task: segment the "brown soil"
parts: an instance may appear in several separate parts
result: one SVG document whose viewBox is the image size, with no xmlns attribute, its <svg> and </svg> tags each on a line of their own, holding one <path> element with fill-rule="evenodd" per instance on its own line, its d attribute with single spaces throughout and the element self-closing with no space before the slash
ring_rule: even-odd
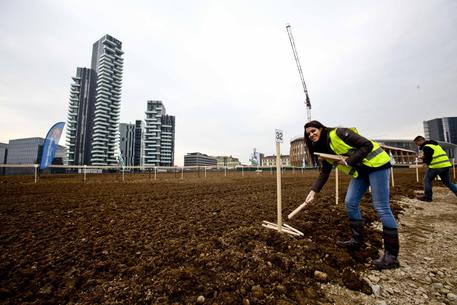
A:
<svg viewBox="0 0 457 305">
<path fill-rule="evenodd" d="M 315 203 L 295 216 L 288 224 L 304 232 L 305 237 L 292 237 L 260 226 L 263 220 L 276 222 L 276 178 L 268 173 L 259 174 L 247 173 L 242 178 L 240 172 L 225 175 L 208 174 L 207 179 L 185 172 L 184 177 L 159 175 L 158 180 L 148 175 L 127 175 L 124 183 L 118 174 L 90 175 L 84 183 L 81 176 L 42 176 L 37 183 L 33 183 L 33 177 L 0 177 L 0 304 L 194 304 L 198 302 L 207 304 L 332 304 L 334 297 L 325 290 L 322 281 L 371 294 L 370 282 L 363 279 L 382 245 L 379 229 L 374 224 L 377 219 L 368 194 L 363 198 L 362 209 L 367 224 L 368 246 L 362 251 L 351 254 L 335 246 L 335 240 L 347 237 L 349 233 L 346 213 L 343 204 L 335 205 L 333 177 L 331 178 Z M 283 176 L 283 216 L 302 203 L 317 172 L 288 173 Z M 407 169 L 396 171 L 395 186 L 392 190 L 392 205 L 395 216 L 402 210 L 398 200 L 403 196 L 413 198 L 422 185 L 416 182 L 415 172 Z M 341 203 L 349 180 L 343 177 L 340 181 Z M 327 279 L 315 278 L 315 271 L 327 273 Z"/>
</svg>

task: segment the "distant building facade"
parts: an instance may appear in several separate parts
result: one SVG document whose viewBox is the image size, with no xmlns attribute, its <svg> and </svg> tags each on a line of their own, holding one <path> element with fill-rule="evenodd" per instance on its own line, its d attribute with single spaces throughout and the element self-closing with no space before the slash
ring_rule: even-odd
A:
<svg viewBox="0 0 457 305">
<path fill-rule="evenodd" d="M 6 162 L 8 151 L 8 144 L 4 143 L 0 143 L 0 164 L 6 164 Z"/>
<path fill-rule="evenodd" d="M 30 138 L 14 139 L 9 141 L 8 148 L 8 153 L 7 157 L 6 164 L 37 164 L 41 162 L 41 158 L 42 150 L 44 142 L 44 138 L 34 137 Z M 58 144 L 56 154 L 51 164 L 57 164 L 62 165 L 67 163 L 66 157 L 67 153 L 66 147 L 59 145 Z M 7 168 L 5 173 L 12 174 L 25 174 L 33 171 L 33 169 L 23 168 Z"/>
<path fill-rule="evenodd" d="M 424 135 L 427 140 L 432 140 L 446 142 L 450 143 L 457 144 L 457 117 L 444 117 L 442 118 L 438 118 L 431 120 L 425 121 L 423 122 L 424 128 Z"/>
<path fill-rule="evenodd" d="M 121 96 L 122 74 L 123 74 L 122 43 L 110 35 L 106 35 L 93 44 L 91 68 L 78 68 L 71 87 L 67 124 L 67 132 L 66 141 L 68 149 L 68 164 L 73 165 L 114 165 L 118 163 L 116 157 L 119 152 L 119 123 Z"/>
<path fill-rule="evenodd" d="M 292 139 L 290 143 L 290 162 L 291 166 L 300 167 L 304 166 L 306 163 L 305 144 L 304 137 L 297 137 L 293 139 Z"/>
<path fill-rule="evenodd" d="M 4 143 L 0 143 L 0 164 L 6 164 L 8 152 L 8 144 Z M 6 174 L 5 173 L 5 168 L 0 168 L 0 175 Z"/>
<path fill-rule="evenodd" d="M 192 152 L 194 153 L 189 153 L 184 156 L 184 166 L 217 166 L 217 159 L 214 157 L 198 152 Z"/>
<path fill-rule="evenodd" d="M 165 166 L 174 166 L 174 152 L 175 130 L 175 117 L 170 115 L 166 115 L 166 111 L 165 107 L 161 101 L 147 101 L 147 105 L 145 123 L 146 121 L 144 137 L 144 165 Z"/>
<path fill-rule="evenodd" d="M 217 167 L 235 167 L 241 165 L 241 163 L 238 158 L 235 158 L 231 156 L 215 156 L 215 157 L 217 161 Z"/>
<path fill-rule="evenodd" d="M 276 165 L 276 155 L 272 155 L 268 156 L 264 156 L 262 162 L 262 166 L 273 167 L 277 166 Z M 281 167 L 284 167 L 291 166 L 290 160 L 290 156 L 288 155 L 281 155 L 280 157 Z"/>
<path fill-rule="evenodd" d="M 119 123 L 120 141 L 120 152 L 122 157 L 124 161 L 125 166 L 134 166 L 135 142 L 135 124 Z"/>
<path fill-rule="evenodd" d="M 134 148 L 134 156 L 133 165 L 136 166 L 143 166 L 144 162 L 144 122 L 141 120 L 136 120 L 135 122 L 134 139 L 135 137 Z"/>
<path fill-rule="evenodd" d="M 420 149 L 417 147 L 412 139 L 404 140 L 406 139 L 377 139 L 373 141 L 375 141 L 379 143 L 388 153 L 393 155 L 396 162 L 400 164 L 411 164 L 415 163 L 415 160 Z M 455 158 L 457 155 L 457 145 L 441 141 L 437 141 L 440 145 L 446 152 L 450 158 Z"/>
</svg>

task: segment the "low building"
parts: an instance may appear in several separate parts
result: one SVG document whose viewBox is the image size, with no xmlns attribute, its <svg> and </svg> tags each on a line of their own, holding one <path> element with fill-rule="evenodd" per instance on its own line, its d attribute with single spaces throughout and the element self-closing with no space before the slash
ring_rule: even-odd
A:
<svg viewBox="0 0 457 305">
<path fill-rule="evenodd" d="M 231 156 L 215 156 L 215 157 L 217 161 L 217 167 L 235 167 L 241 165 L 241 163 L 238 158 L 235 158 Z"/>
<path fill-rule="evenodd" d="M 306 163 L 306 157 L 305 144 L 304 137 L 297 137 L 293 139 L 292 139 L 290 143 L 290 162 L 291 166 L 299 167 L 303 167 Z"/>
<path fill-rule="evenodd" d="M 45 139 L 38 137 L 29 138 L 15 139 L 9 141 L 8 148 L 8 153 L 7 157 L 6 164 L 39 164 L 41 160 L 42 149 Z M 58 145 L 57 149 L 56 154 L 51 164 L 56 164 L 63 165 L 67 164 L 67 151 L 64 146 Z M 7 168 L 6 174 L 26 174 L 30 173 L 35 170 L 31 168 Z"/>
<path fill-rule="evenodd" d="M 276 155 L 273 155 L 269 156 L 264 156 L 262 162 L 262 166 L 271 167 L 275 167 L 276 165 Z M 288 155 L 281 155 L 280 160 L 281 158 L 281 167 L 286 167 L 291 166 L 290 160 L 290 156 Z"/>
<path fill-rule="evenodd" d="M 394 157 L 396 162 L 402 164 L 411 164 L 415 163 L 415 159 L 419 151 L 413 140 L 391 139 L 378 139 L 373 141 L 377 141 L 387 152 L 391 152 Z M 441 147 L 445 150 L 450 159 L 456 158 L 457 154 L 457 145 L 452 143 L 437 141 Z"/>
<path fill-rule="evenodd" d="M 191 153 L 187 153 L 184 157 L 184 166 L 217 166 L 217 159 L 214 157 L 198 152 L 195 152 Z"/>
<path fill-rule="evenodd" d="M 8 144 L 4 143 L 0 143 L 0 164 L 6 164 L 7 157 L 8 151 Z M 1 175 L 5 174 L 5 168 L 0 168 L 0 175 Z"/>
</svg>

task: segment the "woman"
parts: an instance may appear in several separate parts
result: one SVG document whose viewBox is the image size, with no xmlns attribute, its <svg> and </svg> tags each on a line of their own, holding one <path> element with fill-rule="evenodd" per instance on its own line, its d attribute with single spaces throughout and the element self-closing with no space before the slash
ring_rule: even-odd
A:
<svg viewBox="0 0 457 305">
<path fill-rule="evenodd" d="M 341 128 L 329 128 L 317 121 L 310 121 L 305 126 L 305 140 L 310 158 L 314 160 L 314 152 L 326 153 L 341 156 L 341 159 L 333 164 L 328 161 L 323 161 L 319 176 L 313 184 L 312 189 L 305 200 L 308 204 L 313 201 L 316 193 L 319 193 L 327 181 L 334 164 L 339 169 L 353 177 L 349 185 L 345 200 L 352 233 L 352 239 L 345 241 L 337 241 L 337 244 L 350 250 L 359 250 L 364 244 L 363 221 L 359 206 L 362 197 L 370 185 L 374 207 L 383 225 L 384 255 L 374 261 L 375 267 L 379 269 L 399 268 L 398 254 L 399 250 L 399 241 L 396 221 L 390 208 L 389 197 L 389 181 L 391 164 L 389 155 L 375 142 L 369 140 L 359 135 L 355 129 Z"/>
</svg>

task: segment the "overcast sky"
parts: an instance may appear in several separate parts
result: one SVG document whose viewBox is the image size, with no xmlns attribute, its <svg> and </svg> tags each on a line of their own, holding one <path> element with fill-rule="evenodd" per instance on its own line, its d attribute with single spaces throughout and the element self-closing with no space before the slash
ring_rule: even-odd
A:
<svg viewBox="0 0 457 305">
<path fill-rule="evenodd" d="M 254 147 L 266 154 L 274 154 L 274 129 L 283 129 L 286 141 L 281 147 L 282 153 L 289 154 L 289 139 L 302 135 L 306 116 L 303 91 L 286 30 L 286 24 L 290 22 L 313 108 L 312 117 L 329 126 L 357 127 L 364 136 L 371 138 L 410 138 L 423 133 L 422 121 L 444 116 L 457 116 L 457 1 L 422 0 L 402 1 L 235 1 L 134 1 L 0 0 L 0 142 L 8 143 L 9 139 L 44 136 L 55 122 L 66 121 L 71 80 L 78 67 L 90 67 L 92 44 L 107 33 L 120 40 L 125 51 L 121 109 L 121 121 L 126 123 L 145 118 L 146 100 L 162 100 L 169 115 L 176 115 L 175 163 L 182 166 L 184 153 L 197 151 L 212 155 L 233 155 L 246 164 Z M 64 133 L 59 144 L 66 143 Z"/>
</svg>

